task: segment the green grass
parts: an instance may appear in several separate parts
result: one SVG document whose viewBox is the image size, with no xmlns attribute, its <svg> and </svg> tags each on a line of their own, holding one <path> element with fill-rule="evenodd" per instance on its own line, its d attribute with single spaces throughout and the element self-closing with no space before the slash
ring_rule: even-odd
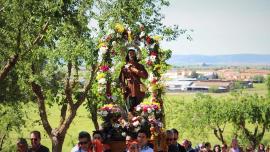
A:
<svg viewBox="0 0 270 152">
<path fill-rule="evenodd" d="M 181 113 L 186 112 L 191 112 L 185 110 L 179 103 L 191 102 L 196 93 L 184 93 L 170 93 L 166 94 L 164 103 L 166 119 L 166 128 L 177 128 L 180 132 L 180 142 L 184 139 L 190 139 L 193 143 L 194 146 L 199 143 L 203 141 L 209 141 L 213 144 L 220 143 L 214 136 L 211 130 L 208 130 L 203 133 L 204 136 L 198 136 L 191 131 L 197 131 L 192 128 L 181 128 L 181 124 L 186 122 L 180 122 L 181 118 Z M 77 136 L 80 131 L 84 130 L 92 133 L 94 126 L 89 118 L 89 114 L 86 109 L 82 105 L 79 109 L 75 118 L 73 122 L 68 130 L 64 143 L 63 148 L 63 152 L 68 152 L 76 144 L 77 140 Z M 24 105 L 24 109 L 28 116 L 26 126 L 23 128 L 21 133 L 15 133 L 11 134 L 11 138 L 15 144 L 16 138 L 21 137 L 28 138 L 28 142 L 30 145 L 29 137 L 29 133 L 33 130 L 37 130 L 41 131 L 42 135 L 42 144 L 43 144 L 51 149 L 51 142 L 44 130 L 41 124 L 37 109 L 37 105 L 33 103 L 29 103 Z M 52 106 L 54 107 L 48 108 L 47 106 L 48 116 L 49 120 L 53 128 L 57 127 L 59 120 L 59 114 L 60 108 L 56 105 Z M 257 93 L 260 95 L 266 95 L 267 92 L 265 84 L 255 84 L 254 88 L 243 90 L 244 92 L 251 93 Z M 230 124 L 225 131 L 226 139 L 230 139 L 232 132 L 233 128 Z M 264 135 L 263 143 L 270 143 L 270 133 L 268 132 Z M 218 97 L 226 96 L 230 93 L 208 93 L 213 96 Z"/>
</svg>

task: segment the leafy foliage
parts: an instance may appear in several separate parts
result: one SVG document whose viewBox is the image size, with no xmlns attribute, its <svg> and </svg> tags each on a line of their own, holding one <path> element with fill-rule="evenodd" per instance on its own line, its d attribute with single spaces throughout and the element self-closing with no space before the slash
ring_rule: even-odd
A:
<svg viewBox="0 0 270 152">
<path fill-rule="evenodd" d="M 21 110 L 19 105 L 4 105 L 0 104 L 0 150 L 6 151 L 10 150 L 9 148 L 12 144 L 10 145 L 11 140 L 9 138 L 11 130 L 12 131 L 19 133 L 22 126 L 23 128 L 25 121 L 23 118 L 23 114 L 24 115 Z"/>
<path fill-rule="evenodd" d="M 226 142 L 227 139 L 225 139 L 223 133 L 226 128 L 227 124 L 233 124 L 235 130 L 232 134 L 232 136 L 239 136 L 242 140 L 242 142 L 247 142 L 254 147 L 258 145 L 262 139 L 266 131 L 270 126 L 270 101 L 265 97 L 254 94 L 248 94 L 240 92 L 233 92 L 230 96 L 221 98 L 214 98 L 209 95 L 197 94 L 193 101 L 184 105 L 186 111 L 189 111 L 183 113 L 182 121 L 185 122 L 181 127 L 188 128 L 193 128 L 194 133 L 202 136 L 206 136 L 200 133 L 204 132 L 208 129 L 212 129 L 215 136 L 222 142 Z"/>
</svg>

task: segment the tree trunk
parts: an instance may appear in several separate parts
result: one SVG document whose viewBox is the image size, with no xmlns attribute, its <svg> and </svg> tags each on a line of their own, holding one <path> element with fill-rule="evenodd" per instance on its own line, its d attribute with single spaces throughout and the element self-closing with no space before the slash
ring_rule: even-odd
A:
<svg viewBox="0 0 270 152">
<path fill-rule="evenodd" d="M 19 58 L 19 56 L 20 55 L 16 54 L 14 55 L 10 58 L 6 64 L 0 72 L 0 82 L 4 80 L 8 74 L 13 68 L 17 62 Z"/>
<path fill-rule="evenodd" d="M 61 136 L 63 137 L 59 136 L 54 136 L 51 138 L 52 144 L 52 152 L 62 152 L 63 142 L 64 144 L 65 135 Z"/>
<path fill-rule="evenodd" d="M 99 125 L 97 115 L 97 104 L 93 104 L 93 108 L 92 106 L 90 111 L 91 115 L 91 119 L 93 123 L 96 130 L 99 130 Z"/>
</svg>

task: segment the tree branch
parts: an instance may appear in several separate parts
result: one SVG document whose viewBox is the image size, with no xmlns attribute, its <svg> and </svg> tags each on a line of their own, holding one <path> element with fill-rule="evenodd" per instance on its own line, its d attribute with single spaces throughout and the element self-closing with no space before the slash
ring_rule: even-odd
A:
<svg viewBox="0 0 270 152">
<path fill-rule="evenodd" d="M 218 126 L 219 135 L 222 143 L 225 143 L 223 135 L 224 130 L 220 130 L 222 129 Z"/>
<path fill-rule="evenodd" d="M 4 67 L 0 72 L 0 82 L 4 80 L 10 71 L 11 71 L 18 61 L 19 57 L 19 53 L 21 49 L 20 47 L 21 45 L 21 27 L 18 27 L 18 31 L 16 39 L 16 53 L 10 57 L 8 61 L 5 65 Z"/>
<path fill-rule="evenodd" d="M 36 44 L 43 40 L 44 36 L 43 34 L 46 33 L 47 30 L 49 25 L 49 20 L 51 19 L 48 19 L 48 21 L 46 21 L 42 28 L 34 40 L 32 41 L 31 46 L 26 50 L 28 51 L 26 51 L 21 55 L 23 56 L 32 50 Z"/>
<path fill-rule="evenodd" d="M 70 61 L 69 60 L 67 66 L 68 70 L 68 74 L 66 80 L 65 95 L 67 97 L 63 100 L 65 101 L 62 106 L 61 108 L 60 123 L 60 127 L 63 124 L 66 118 L 67 108 L 67 104 L 71 105 L 70 106 L 71 108 L 73 104 L 72 95 L 72 90 L 70 86 L 70 78 L 72 70 L 72 62 Z"/>
<path fill-rule="evenodd" d="M 74 89 L 77 84 L 78 83 L 79 73 L 78 74 L 79 69 L 77 61 L 75 61 L 75 67 L 74 65 L 75 71 L 75 75 L 74 73 L 73 81 L 71 85 L 72 89 L 73 87 Z"/>
<path fill-rule="evenodd" d="M 92 65 L 91 74 L 89 82 L 87 83 L 85 87 L 82 95 L 75 104 L 73 104 L 70 108 L 70 112 L 68 117 L 64 122 L 59 128 L 59 133 L 61 134 L 66 133 L 66 132 L 75 116 L 76 116 L 76 113 L 78 109 L 85 99 L 87 95 L 87 94 L 91 87 L 93 83 L 95 76 L 95 75 L 97 71 L 97 67 L 96 65 Z"/>
<path fill-rule="evenodd" d="M 66 85 L 65 89 L 66 99 L 67 100 L 69 105 L 71 106 L 73 105 L 72 94 L 72 90 L 70 82 L 72 70 L 72 62 L 70 61 L 69 60 L 67 65 L 68 71 L 68 75 L 66 79 Z"/>
<path fill-rule="evenodd" d="M 261 141 L 264 136 L 266 129 L 267 128 L 265 124 L 264 123 L 262 130 L 262 132 L 258 134 L 256 138 L 258 141 L 258 143 Z"/>
<path fill-rule="evenodd" d="M 7 132 L 5 133 L 4 134 L 1 138 L 0 146 L 0 150 L 1 152 L 4 142 L 4 141 L 7 135 L 8 129 L 9 131 L 10 124 L 8 124 L 6 128 Z"/>
<path fill-rule="evenodd" d="M 88 93 L 88 92 L 90 89 L 93 83 L 95 76 L 97 72 L 97 66 L 94 64 L 93 63 L 91 70 L 91 74 L 89 82 L 85 85 L 83 93 L 75 104 L 75 107 L 78 107 L 82 104 L 86 97 Z"/>
<path fill-rule="evenodd" d="M 43 94 L 43 92 L 40 85 L 36 84 L 33 80 L 31 83 L 31 85 L 32 89 L 36 96 L 38 100 L 37 101 L 38 105 L 39 113 L 43 126 L 46 131 L 48 135 L 51 135 L 52 128 L 48 120 L 46 111 L 45 102 L 45 98 Z M 33 63 L 32 66 L 32 73 L 35 74 L 35 71 Z"/>
<path fill-rule="evenodd" d="M 253 136 L 256 136 L 258 131 L 258 123 L 256 123 L 256 127 L 255 125 Z"/>
<path fill-rule="evenodd" d="M 42 34 L 46 32 L 49 24 L 49 19 L 44 25 L 42 29 L 41 30 L 38 35 L 32 43 L 31 47 L 26 51 L 19 56 L 21 41 L 21 30 L 20 28 L 22 27 L 19 27 L 19 31 L 17 36 L 17 40 L 16 49 L 18 49 L 18 50 L 15 54 L 11 56 L 7 63 L 6 63 L 4 67 L 0 72 L 0 82 L 5 79 L 7 75 L 14 67 L 18 61 L 20 56 L 23 56 L 30 51 L 31 51 L 31 50 L 34 46 L 36 44 L 43 39 L 43 35 Z"/>
<path fill-rule="evenodd" d="M 214 133 L 214 134 L 219 141 L 221 141 L 221 139 L 218 134 L 218 129 L 216 128 L 213 129 Z"/>
</svg>

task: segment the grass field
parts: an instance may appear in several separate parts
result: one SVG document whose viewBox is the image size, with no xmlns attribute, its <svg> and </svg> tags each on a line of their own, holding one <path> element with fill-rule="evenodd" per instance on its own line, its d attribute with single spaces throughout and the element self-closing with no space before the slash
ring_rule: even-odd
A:
<svg viewBox="0 0 270 152">
<path fill-rule="evenodd" d="M 166 122 L 166 126 L 168 129 L 172 128 L 176 128 L 181 131 L 180 134 L 180 142 L 185 138 L 190 139 L 193 143 L 194 146 L 199 143 L 203 141 L 210 141 L 213 145 L 217 143 L 220 144 L 214 136 L 211 130 L 204 132 L 204 136 L 198 136 L 192 132 L 193 128 L 181 128 L 180 123 L 186 123 L 184 122 L 180 122 L 181 117 L 181 113 L 188 112 L 181 106 L 179 106 L 179 102 L 191 102 L 196 93 L 169 93 L 165 95 L 164 107 L 165 105 Z M 90 119 L 89 120 L 89 115 L 86 109 L 82 106 L 78 111 L 76 116 L 67 133 L 63 147 L 63 152 L 69 152 L 73 146 L 77 141 L 77 136 L 79 132 L 83 130 L 87 131 L 91 133 L 94 129 L 93 125 Z M 51 149 L 51 143 L 44 130 L 39 119 L 38 111 L 37 110 L 37 106 L 33 103 L 29 103 L 25 105 L 24 111 L 28 114 L 26 126 L 23 128 L 21 133 L 15 133 L 11 134 L 11 140 L 14 140 L 14 144 L 18 137 L 29 138 L 29 133 L 33 130 L 38 130 L 42 132 L 42 143 Z M 56 105 L 48 109 L 49 119 L 54 129 L 59 121 L 59 114 L 60 108 Z M 255 84 L 253 88 L 244 90 L 244 92 L 251 93 L 257 93 L 260 95 L 265 95 L 267 92 L 265 84 Z M 225 135 L 227 139 L 231 137 L 233 127 L 229 125 L 225 131 Z M 270 134 L 268 131 L 263 140 L 263 143 L 270 143 Z M 222 93 L 218 94 L 214 93 L 208 93 L 215 97 L 220 97 L 229 95 L 227 93 Z M 29 139 L 27 143 L 30 143 Z"/>
</svg>

